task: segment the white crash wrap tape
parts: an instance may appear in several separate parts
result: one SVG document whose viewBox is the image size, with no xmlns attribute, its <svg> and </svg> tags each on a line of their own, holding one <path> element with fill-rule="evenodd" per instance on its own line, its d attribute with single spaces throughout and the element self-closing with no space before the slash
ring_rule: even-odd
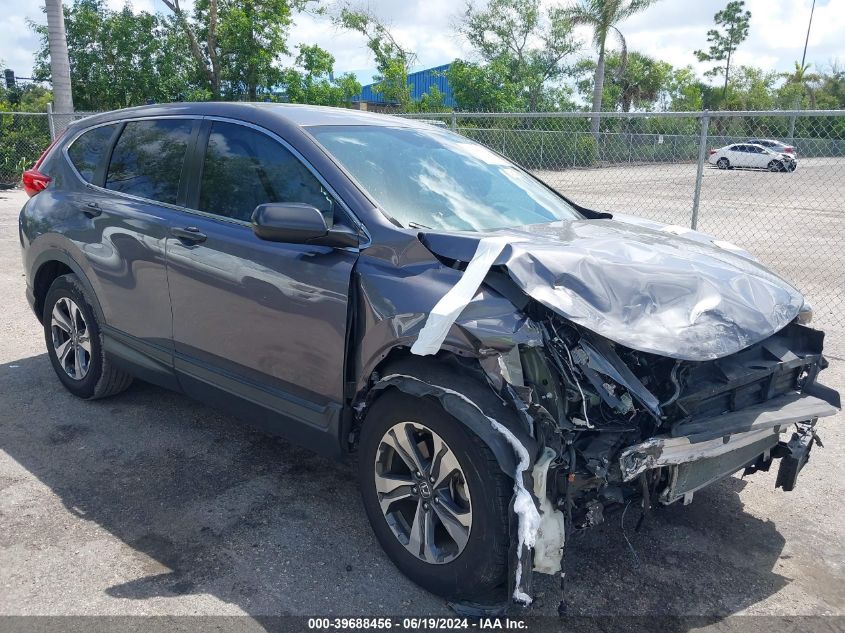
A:
<svg viewBox="0 0 845 633">
<path fill-rule="evenodd" d="M 412 353 L 419 355 L 432 355 L 439 351 L 452 325 L 475 295 L 492 265 L 509 241 L 505 237 L 496 236 L 480 239 L 476 251 L 459 281 L 439 300 L 432 310 L 411 349 Z"/>
</svg>

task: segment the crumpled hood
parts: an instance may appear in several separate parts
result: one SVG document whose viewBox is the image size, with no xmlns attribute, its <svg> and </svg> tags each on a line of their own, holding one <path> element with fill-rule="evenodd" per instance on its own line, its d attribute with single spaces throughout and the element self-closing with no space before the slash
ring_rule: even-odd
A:
<svg viewBox="0 0 845 633">
<path fill-rule="evenodd" d="M 565 221 L 482 233 L 441 233 L 428 230 L 419 234 L 422 243 L 437 256 L 467 262 L 472 259 L 481 238 L 497 236 L 506 238 L 508 243 L 495 261 L 526 294 L 568 320 L 629 348 L 683 360 L 703 361 L 729 355 L 772 335 L 795 318 L 803 304 L 801 293 L 742 250 L 699 233 L 621 215 L 615 219 Z"/>
</svg>

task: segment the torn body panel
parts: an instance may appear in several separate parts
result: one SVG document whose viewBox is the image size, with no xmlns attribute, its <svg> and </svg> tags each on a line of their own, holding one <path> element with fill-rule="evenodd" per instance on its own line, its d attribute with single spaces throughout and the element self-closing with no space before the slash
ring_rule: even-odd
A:
<svg viewBox="0 0 845 633">
<path fill-rule="evenodd" d="M 768 468 L 774 459 L 785 459 L 784 489 L 790 489 L 816 435 L 798 432 L 788 444 L 780 436 L 795 424 L 800 429 L 833 412 L 836 393 L 815 382 L 819 372 L 827 366 L 822 355 L 823 334 L 796 322 L 804 300 L 793 288 L 745 255 L 718 248 L 699 238 L 678 242 L 652 228 L 609 228 L 594 220 L 590 225 L 557 227 L 572 239 L 561 249 L 561 236 L 536 238 L 528 234 L 489 237 L 425 234 L 419 237 L 438 258 L 417 257 L 401 276 L 381 274 L 379 260 L 361 257 L 356 270 L 358 316 L 356 370 L 359 415 L 380 390 L 393 386 L 418 396 L 436 397 L 448 412 L 481 436 L 492 448 L 503 471 L 514 478 L 511 598 L 522 605 L 530 602 L 531 549 L 534 571 L 559 573 L 569 532 L 600 523 L 605 510 L 641 498 L 644 513 L 656 502 L 690 501 L 695 491 L 742 468 Z M 462 357 L 477 379 L 473 388 L 442 381 L 436 368 L 444 357 Z M 495 394 L 500 409 L 479 408 L 479 387 Z M 390 362 L 383 372 L 373 372 L 395 351 L 403 351 L 399 370 Z M 500 421 L 517 442 L 496 431 Z M 529 448 L 527 462 L 519 447 Z"/>
<path fill-rule="evenodd" d="M 352 348 L 356 394 L 365 393 L 374 369 L 397 349 L 409 351 L 438 301 L 461 279 L 461 271 L 448 268 L 435 259 L 417 241 L 417 245 L 429 258 L 407 264 L 399 277 L 393 265 L 386 266 L 381 259 L 363 255 L 359 258 L 354 275 L 356 302 Z M 509 351 L 520 345 L 531 346 L 541 345 L 541 333 L 510 301 L 487 284 L 476 292 L 450 326 L 440 346 L 440 350 L 462 356 L 479 358 Z"/>
</svg>

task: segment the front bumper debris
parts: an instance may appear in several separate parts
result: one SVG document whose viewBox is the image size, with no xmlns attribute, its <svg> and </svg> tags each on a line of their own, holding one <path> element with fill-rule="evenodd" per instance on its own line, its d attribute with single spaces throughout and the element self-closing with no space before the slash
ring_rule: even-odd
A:
<svg viewBox="0 0 845 633">
<path fill-rule="evenodd" d="M 689 503 L 694 492 L 757 461 L 767 470 L 772 457 L 782 457 L 777 486 L 790 491 L 794 486 L 798 473 L 806 461 L 815 433 L 814 428 L 816 419 L 836 414 L 837 409 L 825 401 L 812 396 L 791 394 L 776 398 L 759 405 L 708 419 L 675 426 L 671 435 L 656 436 L 626 449 L 620 454 L 620 465 L 624 480 L 629 481 L 649 470 L 665 467 L 669 468 L 669 481 L 658 499 L 663 503 L 671 503 L 682 498 Z M 798 429 L 788 444 L 780 441 L 780 436 L 794 424 Z"/>
</svg>

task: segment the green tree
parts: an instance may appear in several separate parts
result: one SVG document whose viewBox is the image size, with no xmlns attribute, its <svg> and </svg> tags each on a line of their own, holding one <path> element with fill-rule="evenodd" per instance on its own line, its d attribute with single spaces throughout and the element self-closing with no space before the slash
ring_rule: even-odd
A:
<svg viewBox="0 0 845 633">
<path fill-rule="evenodd" d="M 816 91 L 817 106 L 823 109 L 841 109 L 845 108 L 845 68 L 837 60 L 830 63 L 830 69 L 822 73 L 818 89 Z"/>
<path fill-rule="evenodd" d="M 746 66 L 739 66 L 735 71 L 728 86 L 727 93 L 723 98 L 724 108 L 730 110 L 769 110 L 774 107 L 775 87 L 779 79 L 778 73 L 766 71 L 758 68 Z"/>
<path fill-rule="evenodd" d="M 788 108 L 794 108 L 806 98 L 810 109 L 816 109 L 816 89 L 822 80 L 822 76 L 816 73 L 809 72 L 812 64 L 807 63 L 803 65 L 796 61 L 792 71 L 781 75 L 786 81 L 779 91 L 779 95 Z"/>
<path fill-rule="evenodd" d="M 396 103 L 403 109 L 407 109 L 412 101 L 411 92 L 412 88 L 408 83 L 408 76 L 410 69 L 416 60 L 416 54 L 398 41 L 385 23 L 369 9 L 356 9 L 344 4 L 334 19 L 334 23 L 344 28 L 359 33 L 366 38 L 368 47 L 373 54 L 376 65 L 377 73 L 373 78 L 375 82 L 374 90 L 383 95 L 386 101 Z"/>
<path fill-rule="evenodd" d="M 579 48 L 572 35 L 572 24 L 565 10 L 555 6 L 541 12 L 539 0 L 490 0 L 484 8 L 478 8 L 469 1 L 458 28 L 485 64 L 485 68 L 463 62 L 450 75 L 450 80 L 465 81 L 456 90 L 465 97 L 469 96 L 470 86 L 482 88 L 484 94 L 474 102 L 492 105 L 491 109 L 520 100 L 525 104 L 521 107 L 535 112 L 548 102 L 550 86 L 561 79 L 567 71 L 563 61 Z M 500 99 L 492 98 L 491 91 L 501 86 L 505 86 L 505 92 Z M 461 105 L 474 99 L 457 99 Z M 555 98 L 559 97 L 560 91 L 554 91 Z"/>
<path fill-rule="evenodd" d="M 699 111 L 703 109 L 703 95 L 705 87 L 696 75 L 694 69 L 690 66 L 677 69 L 673 69 L 667 82 L 663 97 L 667 100 L 662 109 L 676 111 Z"/>
<path fill-rule="evenodd" d="M 459 108 L 470 111 L 500 112 L 522 110 L 523 106 L 516 86 L 508 81 L 507 74 L 501 64 L 494 62 L 484 65 L 457 59 L 451 63 L 447 72 L 447 78 L 454 98 Z"/>
<path fill-rule="evenodd" d="M 623 66 L 622 53 L 612 52 L 606 56 L 606 68 L 609 77 L 604 83 L 602 102 L 602 110 L 630 112 L 632 108 L 640 110 L 652 110 L 656 108 L 659 97 L 667 90 L 672 73 L 672 65 L 638 52 L 632 52 L 627 57 L 627 63 Z M 588 98 L 594 89 L 592 78 L 595 72 L 596 62 L 592 60 L 584 60 L 577 65 L 577 74 L 590 75 L 581 79 L 577 84 L 578 90 L 584 98 Z"/>
<path fill-rule="evenodd" d="M 167 19 L 159 15 L 144 12 L 134 13 L 128 6 L 117 12 L 109 9 L 104 0 L 78 0 L 73 4 L 64 8 L 72 87 L 75 105 L 80 110 L 107 110 L 141 104 L 147 101 L 170 101 L 191 92 L 195 85 L 193 68 L 184 59 L 185 43 L 183 37 L 172 29 Z M 30 24 L 42 41 L 36 56 L 34 75 L 37 80 L 51 80 L 50 51 L 46 26 Z"/>
<path fill-rule="evenodd" d="M 295 66 L 283 71 L 283 80 L 288 100 L 293 103 L 305 103 L 317 105 L 340 106 L 349 103 L 354 95 L 360 93 L 361 86 L 353 74 L 347 73 L 335 78 L 333 74 L 335 57 L 317 45 L 299 45 L 299 53 L 295 61 Z"/>
<path fill-rule="evenodd" d="M 751 12 L 744 9 L 745 5 L 744 0 L 731 0 L 723 10 L 717 12 L 714 17 L 715 24 L 719 27 L 708 31 L 707 40 L 710 45 L 707 51 L 696 50 L 695 54 L 699 61 L 705 62 L 712 61 L 720 63 L 705 74 L 711 76 L 724 75 L 723 99 L 727 97 L 731 60 L 732 56 L 740 44 L 748 37 Z"/>
<path fill-rule="evenodd" d="M 214 99 L 224 96 L 231 98 L 245 97 L 250 100 L 257 100 L 259 92 L 269 92 L 281 79 L 281 71 L 277 63 L 281 55 L 288 54 L 287 35 L 295 13 L 305 9 L 314 0 L 197 0 L 190 17 L 178 0 L 161 0 L 172 12 L 176 24 L 186 38 L 189 50 L 205 88 Z"/>
<path fill-rule="evenodd" d="M 623 72 L 627 62 L 627 48 L 624 36 L 618 27 L 618 24 L 653 4 L 654 0 L 579 0 L 575 6 L 568 10 L 567 14 L 574 24 L 589 26 L 593 32 L 593 43 L 598 52 L 598 58 L 595 69 L 593 88 L 592 112 L 601 112 L 604 87 L 607 41 L 612 32 L 618 38 L 621 48 L 619 70 Z M 596 116 L 591 119 L 591 130 L 594 136 L 598 135 L 600 128 L 600 118 Z"/>
</svg>

